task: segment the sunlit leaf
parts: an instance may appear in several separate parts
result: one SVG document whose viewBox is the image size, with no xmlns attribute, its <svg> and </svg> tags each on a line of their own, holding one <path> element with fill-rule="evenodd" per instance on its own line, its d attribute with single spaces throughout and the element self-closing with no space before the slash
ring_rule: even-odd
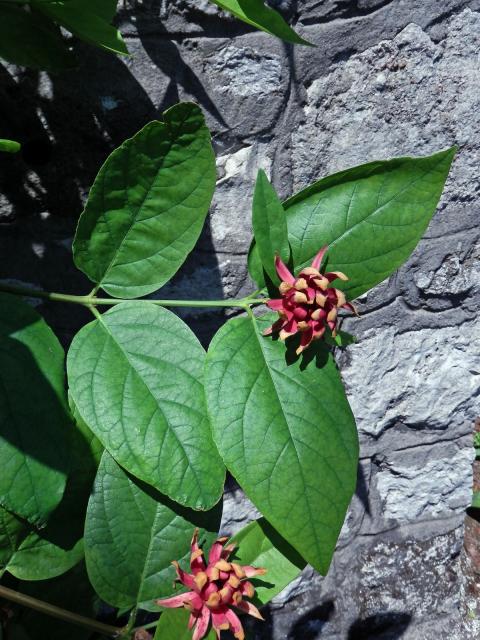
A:
<svg viewBox="0 0 480 640">
<path fill-rule="evenodd" d="M 276 318 L 271 313 L 259 319 L 239 318 L 228 321 L 214 337 L 207 356 L 206 377 L 207 402 L 215 441 L 226 465 L 256 506 L 281 535 L 311 564 L 322 573 L 327 572 L 346 511 L 355 488 L 358 456 L 358 444 L 355 423 L 333 358 L 324 344 L 318 342 L 301 358 L 294 358 L 294 345 L 289 345 L 288 352 L 283 342 L 262 336 L 262 331 Z"/>
<path fill-rule="evenodd" d="M 329 271 L 343 271 L 349 278 L 348 282 L 336 285 L 346 291 L 351 299 L 356 298 L 387 278 L 407 260 L 425 231 L 438 204 L 455 152 L 453 148 L 428 157 L 414 158 L 397 158 L 392 160 L 373 162 L 346 170 L 322 179 L 287 200 L 284 204 L 293 259 L 296 270 L 309 265 L 321 246 L 328 244 L 329 249 L 325 259 Z M 259 286 L 265 286 L 259 266 L 260 260 L 257 247 L 252 247 L 249 257 L 249 269 Z"/>
<path fill-rule="evenodd" d="M 231 13 L 236 17 L 248 24 L 290 43 L 297 44 L 309 45 L 312 44 L 302 38 L 293 30 L 279 13 L 264 3 L 263 0 L 210 0 L 221 8 Z"/>
<path fill-rule="evenodd" d="M 184 609 L 172 609 L 164 611 L 161 616 L 155 633 L 154 640 L 191 640 L 192 636 L 192 631 L 188 629 L 189 616 L 189 612 Z M 215 640 L 217 636 L 213 630 L 209 630 L 211 631 L 205 636 L 205 640 Z"/>
<path fill-rule="evenodd" d="M 172 560 L 180 560 L 186 570 L 190 549 L 190 542 L 195 528 L 200 527 L 200 538 L 209 546 L 217 536 L 221 515 L 221 505 L 209 512 L 197 512 L 181 507 L 148 486 L 135 480 L 124 472 L 106 451 L 101 462 L 87 513 L 85 535 L 87 567 L 90 579 L 99 596 L 112 605 L 124 609 L 140 604 L 142 608 L 158 610 L 151 600 L 172 595 L 174 591 L 175 570 L 171 564 Z"/>
<path fill-rule="evenodd" d="M 4 139 L 0 139 L 0 151 L 3 152 L 12 153 L 16 153 L 20 151 L 21 147 L 20 143 L 17 142 L 12 140 Z"/>
<path fill-rule="evenodd" d="M 215 184 L 215 162 L 209 133 L 201 110 L 195 104 L 181 103 L 164 112 L 164 122 L 152 122 L 113 152 L 101 169 L 91 190 L 86 208 L 80 219 L 74 243 L 74 255 L 77 266 L 112 296 L 132 298 L 150 294 L 167 282 L 183 263 L 199 237 L 211 200 Z"/>
<path fill-rule="evenodd" d="M 216 503 L 222 494 L 225 470 L 212 439 L 204 398 L 203 375 L 205 352 L 191 330 L 174 314 L 150 302 L 126 302 L 119 305 L 84 327 L 73 340 L 67 359 L 68 376 L 71 396 L 82 418 L 114 458 L 131 473 L 180 503 L 198 509 L 208 509 Z"/>
<path fill-rule="evenodd" d="M 278 285 L 280 281 L 275 269 L 275 255 L 279 255 L 285 263 L 288 263 L 290 256 L 287 225 L 285 214 L 282 204 L 263 170 L 259 170 L 253 198 L 252 220 L 255 239 L 262 265 L 272 282 Z"/>
</svg>

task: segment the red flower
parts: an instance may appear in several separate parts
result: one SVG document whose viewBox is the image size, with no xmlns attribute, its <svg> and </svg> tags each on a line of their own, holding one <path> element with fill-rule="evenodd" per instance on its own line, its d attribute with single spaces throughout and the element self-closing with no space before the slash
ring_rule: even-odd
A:
<svg viewBox="0 0 480 640">
<path fill-rule="evenodd" d="M 237 640 L 244 640 L 245 636 L 241 622 L 232 608 L 234 606 L 243 612 L 262 620 L 262 616 L 256 607 L 243 598 L 252 598 L 255 592 L 253 584 L 246 579 L 265 574 L 266 569 L 258 569 L 252 566 L 242 566 L 234 562 L 229 562 L 229 557 L 236 548 L 235 544 L 224 546 L 228 538 L 220 538 L 212 545 L 208 559 L 208 565 L 205 561 L 202 549 L 198 546 L 198 533 L 196 529 L 192 538 L 190 566 L 192 573 L 186 573 L 179 567 L 178 562 L 173 562 L 180 582 L 190 590 L 188 592 L 169 598 L 155 601 L 159 606 L 170 608 L 183 607 L 190 611 L 189 629 L 194 628 L 192 640 L 200 640 L 206 636 L 211 622 L 218 640 L 222 630 L 231 630 Z"/>
<path fill-rule="evenodd" d="M 300 344 L 296 351 L 297 355 L 310 345 L 311 341 L 322 338 L 328 326 L 335 338 L 338 313 L 338 309 L 345 308 L 356 313 L 354 306 L 346 301 L 345 293 L 329 285 L 336 279 L 345 281 L 349 279 L 343 273 L 337 271 L 324 273 L 320 271 L 323 257 L 328 247 L 324 246 L 315 257 L 311 267 L 304 268 L 295 279 L 287 267 L 277 255 L 275 265 L 278 275 L 282 281 L 279 288 L 282 298 L 269 300 L 266 304 L 273 310 L 278 312 L 280 319 L 263 333 L 269 335 L 278 331 L 281 341 L 299 332 L 302 334 Z"/>
</svg>

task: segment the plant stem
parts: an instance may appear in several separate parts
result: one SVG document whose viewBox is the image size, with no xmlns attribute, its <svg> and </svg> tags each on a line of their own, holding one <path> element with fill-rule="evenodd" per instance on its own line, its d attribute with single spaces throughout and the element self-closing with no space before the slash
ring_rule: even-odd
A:
<svg viewBox="0 0 480 640">
<path fill-rule="evenodd" d="M 131 611 L 129 615 L 129 619 L 127 625 L 122 629 L 122 633 L 120 638 L 127 640 L 133 633 L 132 631 L 134 626 L 138 611 L 138 607 L 136 605 Z"/>
<path fill-rule="evenodd" d="M 84 296 L 47 292 L 30 288 L 0 283 L 0 291 L 16 295 L 44 299 L 51 301 L 79 304 L 89 307 L 95 307 L 99 305 L 116 305 L 125 302 L 132 302 L 134 303 L 145 302 L 145 300 L 132 300 L 108 298 L 99 298 L 90 295 Z M 218 307 L 228 308 L 231 307 L 239 307 L 245 309 L 252 305 L 264 304 L 264 300 L 256 298 L 246 298 L 242 299 L 222 300 L 147 300 L 152 304 L 167 307 L 195 307 L 199 308 Z"/>
<path fill-rule="evenodd" d="M 29 596 L 0 585 L 0 597 L 35 610 L 58 619 L 86 628 L 112 638 L 118 638 L 123 634 L 123 629 L 121 628 L 105 624 L 69 611 L 48 603 Z"/>
</svg>

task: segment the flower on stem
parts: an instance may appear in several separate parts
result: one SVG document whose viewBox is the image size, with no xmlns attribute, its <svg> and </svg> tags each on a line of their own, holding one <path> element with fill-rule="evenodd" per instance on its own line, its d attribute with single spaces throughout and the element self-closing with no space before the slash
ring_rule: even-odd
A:
<svg viewBox="0 0 480 640">
<path fill-rule="evenodd" d="M 282 298 L 269 300 L 265 303 L 273 310 L 279 313 L 280 319 L 264 332 L 266 336 L 278 331 L 281 341 L 297 333 L 301 333 L 301 339 L 300 344 L 296 351 L 297 356 L 310 345 L 312 341 L 322 338 L 328 327 L 335 338 L 337 328 L 338 310 L 344 308 L 356 313 L 354 306 L 346 300 L 345 294 L 340 290 L 331 286 L 331 282 L 338 279 L 344 281 L 349 279 L 340 271 L 321 273 L 321 266 L 322 260 L 328 247 L 324 246 L 315 257 L 311 266 L 303 269 L 296 279 L 290 272 L 279 256 L 276 256 L 275 263 L 276 270 L 281 281 L 279 289 Z"/>
<path fill-rule="evenodd" d="M 225 546 L 228 538 L 218 538 L 210 549 L 207 563 L 204 557 L 203 551 L 198 544 L 198 530 L 195 530 L 191 544 L 190 573 L 184 572 L 176 561 L 172 563 L 176 569 L 178 581 L 188 588 L 187 592 L 173 597 L 155 601 L 160 606 L 170 608 L 184 607 L 190 612 L 189 629 L 193 629 L 193 640 L 200 640 L 206 636 L 211 624 L 219 640 L 221 630 L 231 630 L 237 640 L 244 640 L 245 636 L 241 622 L 232 608 L 233 606 L 243 612 L 262 620 L 264 620 L 257 608 L 244 598 L 252 598 L 255 593 L 254 585 L 247 579 L 265 574 L 267 570 L 248 566 L 243 566 L 228 560 L 236 547 L 235 543 Z"/>
</svg>

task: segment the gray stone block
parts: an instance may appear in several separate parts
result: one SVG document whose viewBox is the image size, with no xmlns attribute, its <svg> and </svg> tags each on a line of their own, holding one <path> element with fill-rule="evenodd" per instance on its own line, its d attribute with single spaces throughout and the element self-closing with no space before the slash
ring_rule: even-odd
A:
<svg viewBox="0 0 480 640">
<path fill-rule="evenodd" d="M 328 173 L 373 159 L 429 153 L 457 143 L 459 152 L 438 211 L 412 258 L 396 274 L 360 299 L 361 319 L 348 319 L 344 326 L 358 337 L 358 343 L 337 357 L 359 427 L 362 457 L 357 488 L 329 575 L 323 579 L 309 568 L 268 607 L 266 625 L 255 624 L 251 638 L 275 640 L 347 640 L 401 638 L 405 640 L 462 640 L 479 636 L 478 622 L 468 617 L 469 596 L 464 587 L 460 563 L 463 512 L 471 497 L 472 421 L 479 412 L 478 310 L 480 299 L 479 165 L 480 157 L 480 0 L 357 0 L 311 0 L 275 3 L 305 37 L 318 45 L 315 49 L 288 46 L 228 17 L 205 0 L 180 0 L 173 2 L 126 3 L 118 18 L 133 56 L 121 60 L 85 46 L 80 70 L 64 77 L 0 67 L 0 136 L 19 139 L 27 144 L 23 157 L 0 157 L 0 277 L 52 290 L 86 293 L 92 285 L 73 268 L 70 247 L 76 220 L 97 170 L 110 150 L 178 100 L 196 100 L 205 111 L 217 154 L 218 184 L 209 219 L 198 245 L 180 273 L 157 295 L 164 297 L 203 297 L 242 296 L 254 288 L 246 272 L 246 256 L 251 239 L 250 204 L 257 170 L 264 167 L 283 197 Z M 79 309 L 42 303 L 39 308 L 65 344 L 90 316 Z M 224 531 L 233 533 L 257 513 L 232 482 L 225 500 Z M 205 345 L 230 312 L 183 311 L 182 316 L 199 334 Z"/>
</svg>

